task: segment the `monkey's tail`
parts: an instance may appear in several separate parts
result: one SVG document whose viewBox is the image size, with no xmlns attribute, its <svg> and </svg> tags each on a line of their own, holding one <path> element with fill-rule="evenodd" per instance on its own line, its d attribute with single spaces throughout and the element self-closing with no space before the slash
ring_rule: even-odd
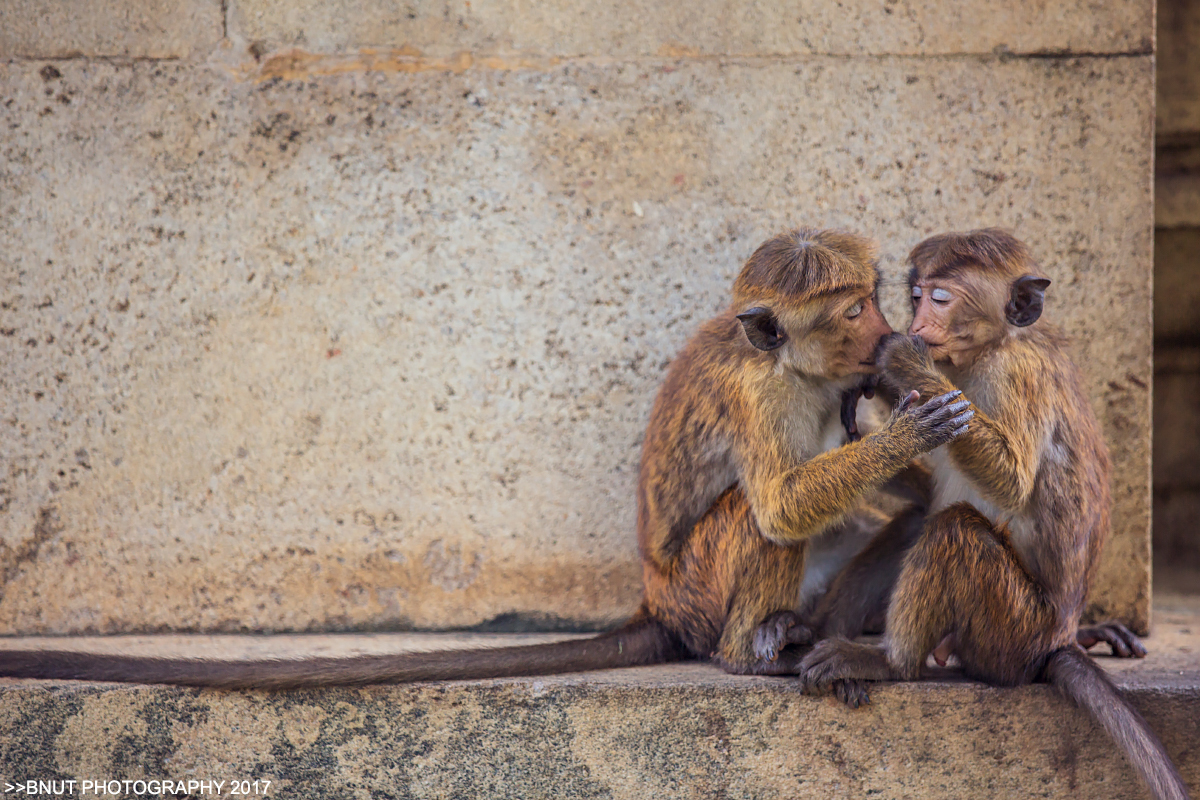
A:
<svg viewBox="0 0 1200 800">
<path fill-rule="evenodd" d="M 221 660 L 128 656 L 62 651 L 0 650 L 0 676 L 4 677 L 169 684 L 232 689 L 280 689 L 540 675 L 646 665 L 682 659 L 687 655 L 677 638 L 664 626 L 641 611 L 619 629 L 590 638 L 535 645 L 364 656 L 258 660 Z"/>
<path fill-rule="evenodd" d="M 1077 705 L 1082 707 L 1101 725 L 1122 750 L 1156 800 L 1188 800 L 1187 788 L 1160 741 L 1141 716 L 1118 692 L 1103 670 L 1074 645 L 1052 652 L 1044 671 L 1045 677 Z"/>
</svg>

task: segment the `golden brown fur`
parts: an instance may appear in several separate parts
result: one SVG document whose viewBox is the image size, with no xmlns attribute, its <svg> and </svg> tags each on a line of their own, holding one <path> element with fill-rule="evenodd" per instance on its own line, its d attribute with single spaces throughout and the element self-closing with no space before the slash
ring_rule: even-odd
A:
<svg viewBox="0 0 1200 800">
<path fill-rule="evenodd" d="M 733 307 L 703 325 L 672 366 L 654 406 L 645 439 L 639 481 L 638 528 L 648 612 L 681 637 L 692 653 L 703 656 L 714 650 L 721 664 L 735 671 L 781 671 L 791 667 L 774 661 L 782 644 L 808 641 L 809 632 L 792 625 L 779 625 L 781 641 L 774 641 L 758 627 L 766 614 L 795 612 L 809 540 L 841 525 L 858 510 L 854 524 L 863 524 L 862 496 L 895 476 L 914 456 L 947 439 L 954 410 L 945 402 L 895 415 L 885 428 L 859 441 L 828 450 L 832 430 L 844 442 L 839 413 L 842 395 L 862 374 L 874 371 L 874 352 L 880 337 L 891 331 L 874 305 L 877 279 L 872 243 L 851 234 L 801 229 L 769 240 L 752 255 L 735 283 Z"/>
</svg>

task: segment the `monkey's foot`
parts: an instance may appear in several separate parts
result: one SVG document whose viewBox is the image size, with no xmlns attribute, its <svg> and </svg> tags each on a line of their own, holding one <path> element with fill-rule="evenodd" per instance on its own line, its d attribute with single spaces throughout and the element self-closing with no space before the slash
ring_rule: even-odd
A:
<svg viewBox="0 0 1200 800">
<path fill-rule="evenodd" d="M 853 708 L 870 701 L 864 681 L 886 680 L 893 677 L 884 651 L 878 647 L 853 643 L 843 639 L 827 639 L 820 642 L 801 661 L 799 672 L 805 691 L 811 693 L 823 693 L 832 692 L 843 702 Z"/>
<path fill-rule="evenodd" d="M 853 709 L 870 703 L 869 694 L 864 681 L 853 679 L 840 679 L 834 681 L 831 687 L 835 696 L 843 703 Z"/>
<path fill-rule="evenodd" d="M 791 611 L 780 611 L 769 616 L 756 628 L 753 639 L 753 650 L 756 658 L 771 662 L 776 660 L 783 648 L 790 644 L 803 645 L 810 644 L 815 638 L 812 630 L 802 623 L 798 615 Z"/>
<path fill-rule="evenodd" d="M 1077 633 L 1077 642 L 1085 650 L 1101 642 L 1109 643 L 1111 650 L 1111 654 L 1116 657 L 1127 658 L 1135 657 L 1142 658 L 1146 656 L 1147 650 L 1141 642 L 1140 638 L 1119 622 L 1113 621 L 1108 621 L 1098 625 L 1079 629 Z"/>
<path fill-rule="evenodd" d="M 782 651 L 775 660 L 758 659 L 747 662 L 739 661 L 727 658 L 718 653 L 713 655 L 713 662 L 722 669 L 730 674 L 775 676 L 796 675 L 799 671 L 802 652 L 794 650 Z"/>
</svg>

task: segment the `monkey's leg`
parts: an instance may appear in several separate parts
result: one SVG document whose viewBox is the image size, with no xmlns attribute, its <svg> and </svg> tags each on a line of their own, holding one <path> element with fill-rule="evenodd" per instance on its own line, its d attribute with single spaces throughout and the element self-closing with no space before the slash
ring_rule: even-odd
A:
<svg viewBox="0 0 1200 800">
<path fill-rule="evenodd" d="M 791 611 L 781 611 L 767 615 L 765 622 L 755 625 L 752 621 L 762 619 L 761 603 L 739 603 L 736 598 L 713 661 L 726 671 L 735 674 L 776 675 L 796 675 L 805 650 L 793 645 L 806 645 L 814 639 L 811 630 L 800 621 L 798 615 Z"/>
<path fill-rule="evenodd" d="M 730 601 L 728 613 L 715 656 L 715 662 L 728 671 L 740 674 L 795 674 L 801 653 L 787 644 L 806 644 L 812 640 L 811 631 L 801 623 L 794 610 L 798 601 L 807 548 L 779 546 L 758 536 L 741 555 L 735 567 L 739 577 Z"/>
<path fill-rule="evenodd" d="M 814 610 L 809 624 L 822 636 L 852 639 L 864 632 L 869 622 L 881 623 L 905 554 L 919 538 L 924 524 L 924 511 L 917 508 L 910 508 L 900 513 L 882 528 L 868 546 L 853 559 L 837 576 Z"/>
<path fill-rule="evenodd" d="M 906 555 L 889 606 L 884 649 L 833 639 L 820 642 L 802 662 L 801 673 L 807 687 L 829 688 L 838 680 L 916 680 L 928 656 L 948 635 L 954 634 L 954 649 L 968 675 L 996 684 L 1015 685 L 1031 682 L 1041 668 L 1045 655 L 1062 643 L 1055 641 L 1056 621 L 1053 609 L 1041 598 L 1041 592 L 1024 569 L 1007 540 L 1007 533 L 967 504 L 957 504 L 930 518 L 924 533 Z"/>
<path fill-rule="evenodd" d="M 897 676 L 888 663 L 886 650 L 878 646 L 851 642 L 840 637 L 821 640 L 801 661 L 799 672 L 806 692 L 820 692 L 831 691 L 843 702 L 853 708 L 870 702 L 865 681 L 895 680 Z"/>
<path fill-rule="evenodd" d="M 889 606 L 887 622 L 887 657 L 891 668 L 905 680 L 917 677 L 927 657 L 950 633 L 954 636 L 954 649 L 967 675 L 998 685 L 1018 685 L 1031 682 L 1039 673 L 1046 654 L 1066 644 L 1056 612 L 1020 561 L 1003 528 L 998 528 L 969 504 L 962 503 L 947 508 L 930 519 L 924 534 L 907 555 Z"/>
<path fill-rule="evenodd" d="M 763 619 L 762 604 L 755 598 L 735 598 L 714 659 L 721 668 L 733 674 L 796 675 L 804 651 L 792 645 L 808 645 L 814 638 L 811 629 L 804 625 L 795 611 L 785 610 L 768 614 L 763 622 L 753 626 L 753 620 Z"/>
<path fill-rule="evenodd" d="M 952 610 L 948 600 L 948 581 L 930 541 L 939 516 L 931 521 L 905 555 L 890 599 L 887 624 L 888 648 L 854 643 L 842 638 L 829 638 L 818 643 L 801 664 L 801 678 L 807 690 L 831 690 L 841 681 L 911 680 L 918 677 L 925 657 L 952 629 Z M 916 608 L 913 615 L 901 615 L 897 609 L 911 605 Z M 900 627 L 898 634 L 893 632 L 893 622 Z"/>
<path fill-rule="evenodd" d="M 1142 658 L 1146 656 L 1147 652 L 1139 637 L 1118 621 L 1108 621 L 1098 625 L 1080 628 L 1077 633 L 1077 643 L 1085 650 L 1101 642 L 1109 643 L 1112 655 L 1116 657 L 1127 658 L 1131 657 Z"/>
</svg>

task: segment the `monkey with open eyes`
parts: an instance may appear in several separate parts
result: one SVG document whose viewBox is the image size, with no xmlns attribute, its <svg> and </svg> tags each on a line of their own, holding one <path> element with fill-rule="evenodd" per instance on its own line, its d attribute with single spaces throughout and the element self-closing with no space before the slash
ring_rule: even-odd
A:
<svg viewBox="0 0 1200 800">
<path fill-rule="evenodd" d="M 934 472 L 933 502 L 918 538 L 905 555 L 888 605 L 883 646 L 865 645 L 834 637 L 820 642 L 801 662 L 801 679 L 812 688 L 836 686 L 856 704 L 866 698 L 861 688 L 846 690 L 848 681 L 915 679 L 931 652 L 940 661 L 955 652 L 966 674 L 996 685 L 1018 685 L 1046 679 L 1097 719 L 1124 752 L 1156 798 L 1187 798 L 1184 784 L 1156 736 L 1081 648 L 1107 640 L 1117 654 L 1145 654 L 1135 636 L 1116 623 L 1080 629 L 1079 620 L 1110 524 L 1110 460 L 1099 428 L 1061 334 L 1039 321 L 1047 285 L 1025 245 L 1003 230 L 986 229 L 932 237 L 916 246 L 910 256 L 914 316 L 909 337 L 895 336 L 880 349 L 881 381 L 899 392 L 914 390 L 927 398 L 961 388 L 974 413 L 968 431 L 928 457 Z"/>
<path fill-rule="evenodd" d="M 800 654 L 788 644 L 807 644 L 812 634 L 795 616 L 810 540 L 874 534 L 882 521 L 862 506 L 862 497 L 899 473 L 913 457 L 947 442 L 961 427 L 965 406 L 952 391 L 918 406 L 909 401 L 882 428 L 861 440 L 822 452 L 845 440 L 838 413 L 843 392 L 872 371 L 878 342 L 892 332 L 876 306 L 877 269 L 874 243 L 846 232 L 801 229 L 769 239 L 749 258 L 734 284 L 732 306 L 702 326 L 670 368 L 649 419 L 639 472 L 637 529 L 644 576 L 644 601 L 631 620 L 619 629 L 593 638 L 512 648 L 276 661 L 228 661 L 148 658 L 41 651 L 0 651 L 0 676 L 169 683 L 234 688 L 270 688 L 534 675 L 640 665 L 691 657 L 710 658 L 732 673 L 794 673 Z"/>
</svg>

